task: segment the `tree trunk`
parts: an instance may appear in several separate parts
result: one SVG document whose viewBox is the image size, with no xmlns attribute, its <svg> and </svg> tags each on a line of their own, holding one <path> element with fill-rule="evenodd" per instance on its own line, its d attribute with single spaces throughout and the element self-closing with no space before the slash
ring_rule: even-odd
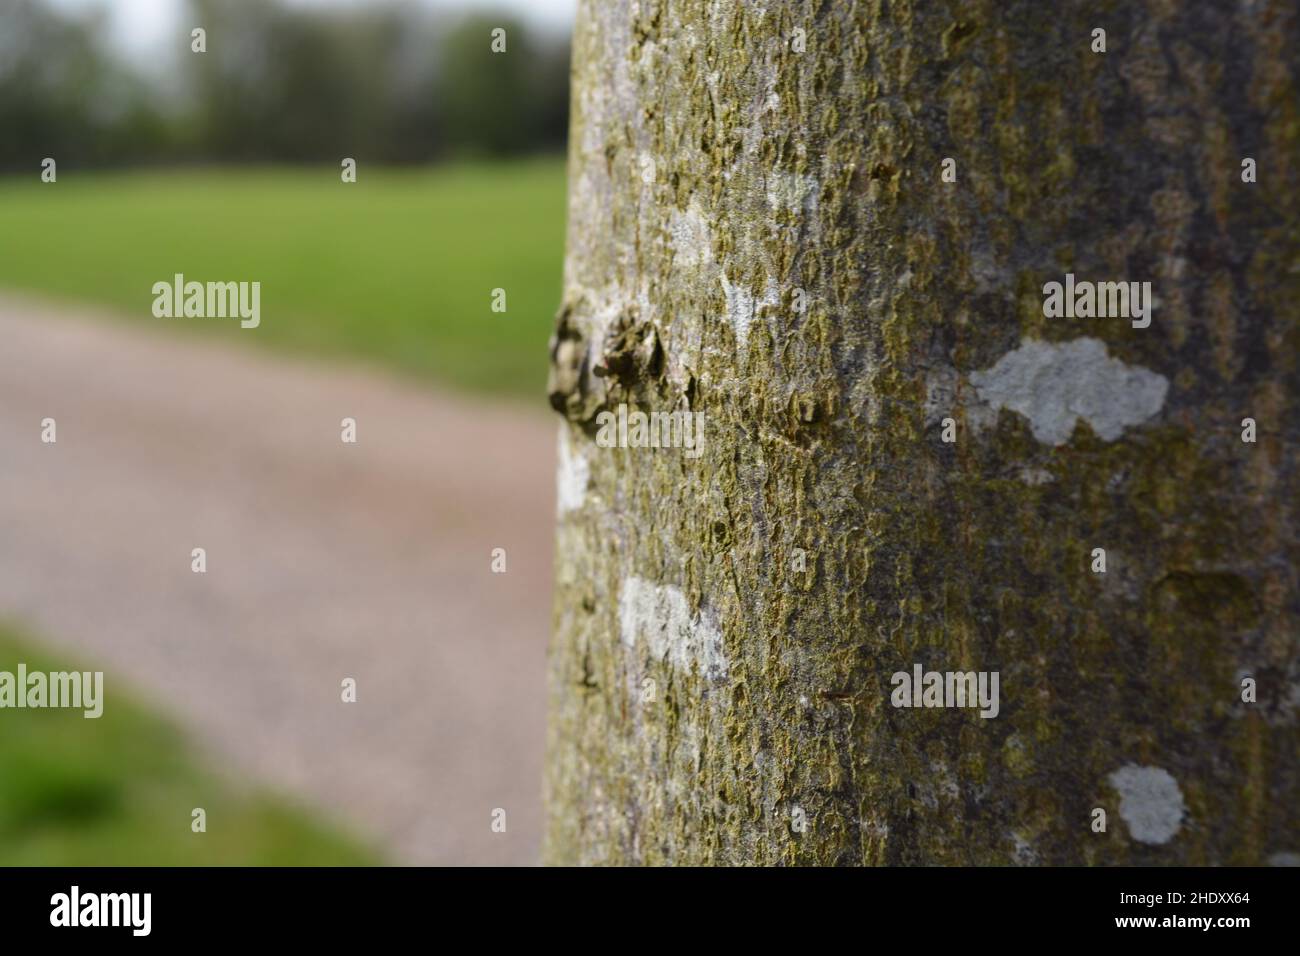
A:
<svg viewBox="0 0 1300 956">
<path fill-rule="evenodd" d="M 551 667 L 547 859 L 555 863 L 1169 864 L 1294 862 L 1300 852 L 1300 667 L 1297 588 L 1298 108 L 1293 59 L 1300 30 L 1291 0 L 1234 3 L 836 0 L 582 0 L 575 40 L 566 293 L 552 345 L 551 402 L 561 413 L 557 587 Z M 703 448 L 610 447 L 607 412 L 703 412 Z M 1049 283 L 1150 282 L 1149 325 L 1111 289 L 1108 317 L 1086 317 L 1078 284 L 1071 314 L 1051 315 Z M 962 706 L 946 671 L 998 679 L 997 706 Z M 939 694 L 902 694 L 918 669 L 942 673 Z"/>
</svg>

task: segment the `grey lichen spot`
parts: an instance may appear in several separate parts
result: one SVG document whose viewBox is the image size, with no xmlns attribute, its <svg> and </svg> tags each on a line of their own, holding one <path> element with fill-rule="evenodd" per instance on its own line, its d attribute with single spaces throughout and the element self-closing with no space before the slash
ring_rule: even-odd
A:
<svg viewBox="0 0 1300 956">
<path fill-rule="evenodd" d="M 927 428 L 937 425 L 943 418 L 952 414 L 958 395 L 959 376 L 955 368 L 945 363 L 937 363 L 926 371 L 926 395 L 923 406 L 924 420 Z"/>
<path fill-rule="evenodd" d="M 1084 419 L 1104 441 L 1114 441 L 1122 435 L 1125 428 L 1148 420 L 1162 408 L 1169 386 L 1167 378 L 1146 368 L 1131 366 L 1109 356 L 1102 341 L 1089 337 L 1058 343 L 1024 339 L 1020 347 L 1004 356 L 991 368 L 970 373 L 969 378 L 981 401 L 994 409 L 1007 408 L 1028 418 L 1034 438 L 1043 443 L 1058 446 L 1068 442 L 1078 419 Z"/>
<path fill-rule="evenodd" d="M 1001 259 L 993 249 L 986 245 L 981 245 L 971 251 L 971 277 L 974 281 L 976 291 L 981 294 L 1002 292 L 1011 286 L 1012 271 L 1002 263 Z"/>
<path fill-rule="evenodd" d="M 1040 861 L 1039 856 L 1030 841 L 1015 831 L 1011 831 L 1009 835 L 1013 844 L 1013 860 L 1016 865 L 1025 866 L 1032 866 L 1039 865 Z"/>
<path fill-rule="evenodd" d="M 1300 853 L 1288 852 L 1277 852 L 1268 857 L 1268 862 L 1270 866 L 1281 867 L 1300 867 Z"/>
<path fill-rule="evenodd" d="M 1166 771 L 1159 767 L 1128 764 L 1110 774 L 1109 780 L 1120 795 L 1119 814 L 1127 825 L 1130 835 L 1138 842 L 1155 845 L 1167 843 L 1178 831 L 1186 811 L 1183 796 L 1176 780 Z"/>
<path fill-rule="evenodd" d="M 1053 474 L 1045 469 L 1034 467 L 1025 466 L 1020 468 L 1019 473 L 1020 480 L 1026 484 L 1033 486 L 1037 486 L 1053 482 L 1055 478 Z"/>
<path fill-rule="evenodd" d="M 636 576 L 630 576 L 622 582 L 619 605 L 621 642 L 629 649 L 634 648 L 639 637 L 646 640 L 652 659 L 666 663 L 683 676 L 697 670 L 708 681 L 722 680 L 728 676 L 729 665 L 720 629 L 702 614 L 692 614 L 683 591 L 671 585 L 661 585 Z"/>
</svg>

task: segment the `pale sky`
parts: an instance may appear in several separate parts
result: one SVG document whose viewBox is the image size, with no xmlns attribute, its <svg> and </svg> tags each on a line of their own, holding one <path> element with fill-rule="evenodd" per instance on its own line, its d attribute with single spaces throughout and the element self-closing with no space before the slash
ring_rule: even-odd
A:
<svg viewBox="0 0 1300 956">
<path fill-rule="evenodd" d="M 185 8 L 184 0 L 46 0 L 52 5 L 73 10 L 97 8 L 109 10 L 114 43 L 135 55 L 156 54 L 169 37 L 175 35 L 180 14 Z M 537 26 L 557 31 L 567 31 L 572 25 L 576 0 L 416 0 L 420 5 L 430 9 L 454 12 L 473 10 L 508 10 Z M 312 7 L 365 6 L 375 0 L 287 0 L 291 5 Z"/>
</svg>

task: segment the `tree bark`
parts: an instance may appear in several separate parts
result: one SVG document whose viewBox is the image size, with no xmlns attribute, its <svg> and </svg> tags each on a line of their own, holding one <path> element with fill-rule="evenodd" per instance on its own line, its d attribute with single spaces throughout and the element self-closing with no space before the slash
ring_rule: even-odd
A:
<svg viewBox="0 0 1300 956">
<path fill-rule="evenodd" d="M 551 402 L 560 412 L 559 522 L 547 782 L 547 859 L 552 863 L 1047 864 L 1293 863 L 1300 852 L 1300 600 L 1297 596 L 1298 110 L 1294 56 L 1300 33 L 1294 0 L 1231 3 L 835 0 L 582 0 L 574 44 L 569 220 L 564 299 L 552 345 Z M 1071 273 L 1080 282 L 1151 282 L 1151 319 L 1046 317 L 1044 286 Z M 603 447 L 598 415 L 618 409 L 703 412 L 704 449 Z M 997 716 L 969 707 L 895 707 L 895 676 L 922 670 L 999 674 Z M 1257 182 L 1243 182 L 1243 158 L 1256 160 Z M 1257 441 L 1243 441 L 1244 418 L 1256 420 Z"/>
</svg>

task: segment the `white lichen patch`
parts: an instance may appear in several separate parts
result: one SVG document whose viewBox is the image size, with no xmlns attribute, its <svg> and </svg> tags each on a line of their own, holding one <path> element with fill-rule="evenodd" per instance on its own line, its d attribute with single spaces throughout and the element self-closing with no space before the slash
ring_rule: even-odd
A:
<svg viewBox="0 0 1300 956">
<path fill-rule="evenodd" d="M 1119 813 L 1127 825 L 1130 835 L 1138 842 L 1155 845 L 1166 843 L 1179 831 L 1186 812 L 1183 796 L 1176 780 L 1166 771 L 1159 767 L 1128 764 L 1110 774 L 1109 780 L 1120 796 Z"/>
<path fill-rule="evenodd" d="M 724 292 L 728 319 L 742 348 L 746 346 L 749 328 L 754 316 L 754 298 L 752 293 L 742 285 L 734 286 L 730 283 L 725 274 L 720 277 Z"/>
<path fill-rule="evenodd" d="M 1044 469 L 1035 467 L 1024 466 L 1019 469 L 1018 476 L 1020 481 L 1031 486 L 1039 486 L 1053 482 L 1055 479 L 1052 473 Z"/>
<path fill-rule="evenodd" d="M 811 215 L 816 212 L 819 189 L 819 182 L 811 176 L 779 171 L 775 171 L 766 176 L 766 197 L 769 208 L 774 212 L 785 211 L 798 214 Z"/>
<path fill-rule="evenodd" d="M 685 213 L 674 209 L 670 218 L 669 227 L 675 264 L 679 266 L 692 267 L 706 264 L 712 260 L 712 234 L 698 200 L 692 199 Z"/>
<path fill-rule="evenodd" d="M 763 312 L 769 311 L 778 307 L 780 303 L 780 290 L 774 281 L 769 278 L 761 297 L 756 299 L 755 294 L 742 284 L 733 285 L 723 273 L 720 278 L 724 291 L 728 319 L 735 333 L 739 345 L 744 349 L 747 345 L 749 330 L 756 316 Z"/>
<path fill-rule="evenodd" d="M 657 583 L 632 575 L 622 582 L 619 602 L 620 638 L 625 647 L 632 649 L 641 641 L 645 641 L 652 659 L 660 661 L 682 674 L 697 672 L 710 682 L 727 678 L 729 666 L 720 629 L 702 614 L 692 614 L 683 591 L 671 585 Z"/>
<path fill-rule="evenodd" d="M 567 512 L 581 508 L 585 501 L 589 482 L 589 464 L 580 447 L 575 447 L 570 435 L 567 423 L 561 421 L 557 435 L 557 514 L 562 515 Z"/>
<path fill-rule="evenodd" d="M 1126 428 L 1147 421 L 1162 409 L 1169 386 L 1167 378 L 1146 368 L 1131 366 L 1109 356 L 1103 342 L 1086 336 L 1063 343 L 1027 340 L 988 369 L 971 373 L 968 378 L 981 400 L 994 410 L 1007 407 L 1028 419 L 1035 439 L 1057 447 L 1068 441 L 1078 420 L 1083 419 L 1104 441 L 1115 441 Z"/>
</svg>

